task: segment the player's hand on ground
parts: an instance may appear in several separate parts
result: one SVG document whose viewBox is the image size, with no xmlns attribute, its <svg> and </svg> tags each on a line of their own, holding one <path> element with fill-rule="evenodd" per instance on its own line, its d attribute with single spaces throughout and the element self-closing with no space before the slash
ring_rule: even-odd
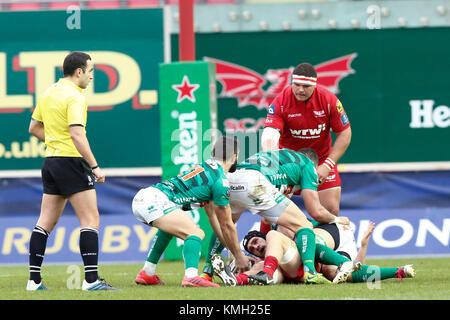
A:
<svg viewBox="0 0 450 320">
<path fill-rule="evenodd" d="M 370 238 L 371 235 L 374 229 L 375 225 L 375 223 L 374 222 L 370 222 L 368 229 L 365 232 L 361 240 L 361 246 L 365 246 L 364 247 L 368 246 L 368 245 Z"/>
<path fill-rule="evenodd" d="M 341 216 L 335 218 L 335 223 L 338 223 L 344 225 L 350 225 L 350 221 L 347 217 Z"/>
<path fill-rule="evenodd" d="M 317 168 L 318 179 L 319 183 L 320 186 L 323 183 L 328 176 L 330 172 L 330 169 L 329 169 L 323 164 Z"/>
<path fill-rule="evenodd" d="M 98 167 L 94 169 L 92 171 L 95 178 L 96 182 L 100 183 L 104 183 L 106 177 L 104 173 L 101 169 L 102 168 Z"/>
</svg>

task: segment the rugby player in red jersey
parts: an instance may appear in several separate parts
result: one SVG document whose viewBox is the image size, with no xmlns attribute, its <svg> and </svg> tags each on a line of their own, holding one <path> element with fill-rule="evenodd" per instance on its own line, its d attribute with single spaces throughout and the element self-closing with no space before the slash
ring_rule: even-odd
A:
<svg viewBox="0 0 450 320">
<path fill-rule="evenodd" d="M 319 182 L 318 192 L 321 204 L 332 213 L 337 216 L 339 212 L 341 193 L 341 181 L 336 164 L 343 155 L 351 142 L 351 129 L 348 117 L 340 101 L 333 93 L 322 87 L 317 85 L 317 73 L 314 67 L 308 63 L 301 63 L 294 70 L 292 76 L 292 84 L 284 89 L 272 102 L 269 108 L 262 135 L 262 147 L 264 151 L 288 148 L 296 151 L 302 148 L 313 148 L 319 156 L 319 166 L 317 170 Z M 332 145 L 331 129 L 337 137 Z"/>
</svg>

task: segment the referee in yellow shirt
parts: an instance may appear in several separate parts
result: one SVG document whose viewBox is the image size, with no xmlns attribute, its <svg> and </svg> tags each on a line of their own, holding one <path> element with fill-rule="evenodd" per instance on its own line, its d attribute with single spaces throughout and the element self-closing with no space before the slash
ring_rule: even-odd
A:
<svg viewBox="0 0 450 320">
<path fill-rule="evenodd" d="M 97 200 L 94 182 L 103 183 L 105 179 L 105 175 L 99 166 L 90 148 L 85 129 L 87 118 L 87 105 L 85 97 L 82 92 L 89 84 L 93 77 L 93 64 L 90 56 L 82 52 L 72 52 L 65 59 L 63 65 L 64 77 L 47 89 L 40 98 L 32 116 L 28 132 L 46 143 L 46 156 L 42 168 L 43 194 L 40 216 L 30 238 L 29 253 L 29 259 L 30 279 L 26 286 L 27 291 L 45 290 L 41 277 L 41 267 L 43 260 L 48 236 L 58 222 L 68 200 L 69 200 L 80 222 L 81 227 L 79 245 L 85 271 L 85 278 L 82 285 L 82 290 L 113 290 L 117 289 L 98 277 L 98 234 L 100 217 L 97 206 Z"/>
</svg>

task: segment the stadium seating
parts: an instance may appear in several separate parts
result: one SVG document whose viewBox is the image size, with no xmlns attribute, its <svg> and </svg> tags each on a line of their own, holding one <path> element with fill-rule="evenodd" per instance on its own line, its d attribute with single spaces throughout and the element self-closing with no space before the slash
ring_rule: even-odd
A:
<svg viewBox="0 0 450 320">
<path fill-rule="evenodd" d="M 85 1 L 65 0 L 35 1 L 30 0 L 27 2 L 13 2 L 8 5 L 8 1 L 5 5 L 4 8 L 14 11 L 37 10 L 47 9 L 54 10 L 61 10 L 73 5 L 83 6 L 83 8 L 100 9 L 131 8 L 147 8 L 160 6 L 163 2 L 168 5 L 178 6 L 180 0 L 127 0 L 115 0 L 103 1 L 95 0 Z M 193 4 L 232 4 L 237 2 L 237 0 L 193 0 Z"/>
<path fill-rule="evenodd" d="M 88 4 L 88 8 L 97 9 L 110 9 L 119 8 L 120 4 L 120 1 L 116 0 L 117 1 L 89 1 Z"/>
<path fill-rule="evenodd" d="M 21 11 L 35 10 L 39 10 L 41 4 L 36 2 L 30 2 L 28 3 L 11 3 L 9 8 L 10 10 Z"/>
<path fill-rule="evenodd" d="M 208 4 L 234 4 L 235 2 L 235 0 L 206 0 L 205 3 Z"/>
<path fill-rule="evenodd" d="M 166 4 L 171 5 L 177 5 L 179 4 L 179 0 L 166 0 Z M 194 0 L 193 3 L 196 4 L 200 1 L 197 0 Z"/>
<path fill-rule="evenodd" d="M 77 1 L 67 1 L 65 2 L 52 2 L 50 3 L 48 8 L 53 10 L 57 10 L 66 9 L 70 6 L 79 6 L 79 2 Z"/>
<path fill-rule="evenodd" d="M 129 8 L 142 8 L 151 7 L 155 7 L 159 5 L 159 0 L 129 0 L 127 4 Z"/>
</svg>

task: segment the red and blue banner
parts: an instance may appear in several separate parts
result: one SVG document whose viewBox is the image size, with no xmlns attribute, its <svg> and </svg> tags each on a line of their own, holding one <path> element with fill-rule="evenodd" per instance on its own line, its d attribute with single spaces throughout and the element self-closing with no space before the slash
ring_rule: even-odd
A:
<svg viewBox="0 0 450 320">
<path fill-rule="evenodd" d="M 376 223 L 368 250 L 368 257 L 383 256 L 391 257 L 412 256 L 450 256 L 450 171 L 428 172 L 362 173 L 341 173 L 343 183 L 341 209 L 340 215 L 349 217 L 355 229 L 355 237 L 358 243 L 371 220 Z M 131 212 L 131 202 L 136 192 L 141 188 L 159 182 L 161 177 L 110 177 L 105 184 L 97 185 L 98 201 L 101 217 L 99 262 L 142 262 L 146 258 L 155 230 L 139 222 Z M 28 264 L 28 241 L 39 215 L 42 186 L 39 178 L 14 178 L 0 180 L 0 264 Z M 81 258 L 78 251 L 79 223 L 69 203 L 59 222 L 49 237 L 45 259 L 45 263 L 81 263 Z M 258 228 L 259 216 L 248 213 L 243 214 L 237 225 L 239 240 L 251 229 Z M 302 201 L 299 196 L 292 199 L 302 207 Z"/>
</svg>

